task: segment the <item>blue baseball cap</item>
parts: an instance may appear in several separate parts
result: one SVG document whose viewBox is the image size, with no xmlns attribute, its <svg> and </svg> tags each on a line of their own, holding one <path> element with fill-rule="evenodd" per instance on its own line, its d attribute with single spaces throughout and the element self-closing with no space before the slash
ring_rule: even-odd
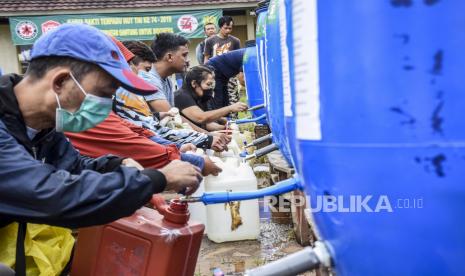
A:
<svg viewBox="0 0 465 276">
<path fill-rule="evenodd" d="M 131 69 L 119 49 L 109 36 L 96 28 L 85 24 L 63 24 L 55 29 L 48 32 L 38 39 L 34 44 L 31 51 L 31 60 L 41 57 L 54 56 L 70 57 L 97 65 L 121 82 L 122 87 L 130 91 L 140 95 L 147 95 L 157 92 L 156 88 L 137 76 Z"/>
</svg>

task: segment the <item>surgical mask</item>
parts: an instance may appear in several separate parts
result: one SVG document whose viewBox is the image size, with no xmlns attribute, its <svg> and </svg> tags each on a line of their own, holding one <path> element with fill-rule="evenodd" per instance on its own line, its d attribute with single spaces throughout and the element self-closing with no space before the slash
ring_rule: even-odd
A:
<svg viewBox="0 0 465 276">
<path fill-rule="evenodd" d="M 112 108 L 112 99 L 100 97 L 87 93 L 78 82 L 71 72 L 70 75 L 71 77 L 81 91 L 85 96 L 85 98 L 78 110 L 73 113 L 61 108 L 61 105 L 57 93 L 55 96 L 59 107 L 56 110 L 56 131 L 61 132 L 65 131 L 72 132 L 81 132 L 96 126 L 107 118 Z"/>
</svg>

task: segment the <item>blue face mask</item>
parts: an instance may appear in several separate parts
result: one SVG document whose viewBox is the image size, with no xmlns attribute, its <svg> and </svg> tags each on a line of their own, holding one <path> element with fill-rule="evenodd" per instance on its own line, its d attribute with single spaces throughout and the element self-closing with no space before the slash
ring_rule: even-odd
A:
<svg viewBox="0 0 465 276">
<path fill-rule="evenodd" d="M 74 76 L 70 73 L 70 76 L 85 96 L 85 98 L 78 110 L 73 113 L 61 108 L 61 105 L 57 94 L 55 94 L 57 100 L 58 106 L 56 110 L 56 131 L 61 132 L 65 131 L 72 132 L 81 132 L 96 126 L 107 118 L 112 108 L 112 99 L 95 96 L 87 93 L 77 81 Z"/>
</svg>

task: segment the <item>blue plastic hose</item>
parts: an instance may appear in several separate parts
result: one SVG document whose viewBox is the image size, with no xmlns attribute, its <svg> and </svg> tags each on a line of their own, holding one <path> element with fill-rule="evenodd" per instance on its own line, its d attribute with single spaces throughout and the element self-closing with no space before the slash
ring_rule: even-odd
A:
<svg viewBox="0 0 465 276">
<path fill-rule="evenodd" d="M 245 119 L 240 119 L 235 121 L 236 124 L 242 124 L 256 122 L 262 120 L 262 119 L 266 119 L 266 114 L 264 114 L 260 116 L 255 118 Z"/>
<path fill-rule="evenodd" d="M 286 180 L 279 182 L 272 186 L 254 191 L 246 192 L 221 192 L 205 193 L 200 197 L 200 201 L 206 205 L 224 203 L 233 201 L 237 201 L 254 199 L 261 198 L 267 196 L 283 194 L 291 191 L 304 188 L 298 178 L 291 178 Z"/>
</svg>

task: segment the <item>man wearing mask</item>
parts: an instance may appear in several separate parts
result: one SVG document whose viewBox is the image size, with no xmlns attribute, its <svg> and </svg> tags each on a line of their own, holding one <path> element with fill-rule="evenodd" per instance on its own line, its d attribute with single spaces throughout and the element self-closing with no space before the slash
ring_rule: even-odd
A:
<svg viewBox="0 0 465 276">
<path fill-rule="evenodd" d="M 178 149 L 174 143 L 157 136 L 156 134 L 148 130 L 130 123 L 112 112 L 110 114 L 103 122 L 92 128 L 79 133 L 74 133 L 66 132 L 65 134 L 70 140 L 74 147 L 79 150 L 81 154 L 94 158 L 108 154 L 131 157 L 146 168 L 162 168 L 174 160 L 180 160 L 188 162 L 200 168 L 204 176 L 211 174 L 216 175 L 222 170 L 213 163 L 211 159 L 206 156 L 201 156 L 194 154 L 188 154 L 187 151 L 195 151 L 196 147 L 192 144 L 184 144 Z M 144 43 L 136 41 L 126 41 L 122 43 L 116 39 L 112 38 L 115 43 L 123 54 L 124 58 L 128 61 L 132 70 L 136 73 L 140 70 L 145 70 L 146 67 L 151 67 L 151 61 L 154 57 L 152 51 L 143 51 L 144 47 L 149 48 Z M 141 103 L 146 103 L 142 99 Z M 130 50 L 125 46 L 126 44 Z"/>
<path fill-rule="evenodd" d="M 132 72 L 115 44 L 103 33 L 91 26 L 80 24 L 64 24 L 44 35 L 34 44 L 31 55 L 31 62 L 24 78 L 17 75 L 5 75 L 0 78 L 0 228 L 18 221 L 18 245 L 16 251 L 16 275 L 25 275 L 25 263 L 24 240 L 28 223 L 45 224 L 73 228 L 104 224 L 129 215 L 149 201 L 153 194 L 165 190 L 184 191 L 189 195 L 197 189 L 201 176 L 198 169 L 186 162 L 175 161 L 160 170 L 148 169 L 139 171 L 140 165 L 133 160 L 110 156 L 93 159 L 81 157 L 64 136 L 63 131 L 78 132 L 91 128 L 105 119 L 111 109 L 111 97 L 120 85 L 136 93 L 145 94 L 154 93 L 156 89 L 140 79 Z"/>
</svg>

